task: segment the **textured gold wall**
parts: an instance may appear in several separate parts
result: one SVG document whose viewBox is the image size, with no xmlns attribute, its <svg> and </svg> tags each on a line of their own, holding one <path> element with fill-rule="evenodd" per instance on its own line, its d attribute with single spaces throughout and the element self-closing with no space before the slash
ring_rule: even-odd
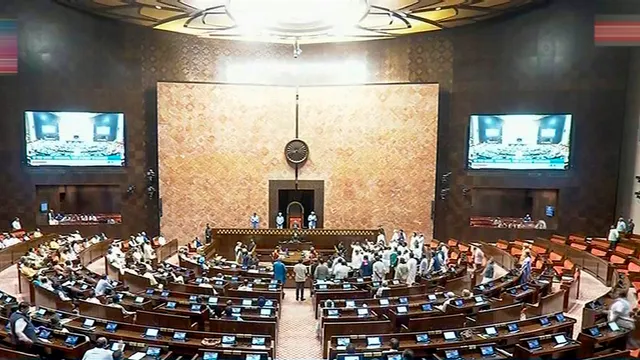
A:
<svg viewBox="0 0 640 360">
<path fill-rule="evenodd" d="M 401 227 L 408 231 L 422 231 L 431 236 L 430 203 L 434 196 L 437 140 L 438 85 L 430 84 L 305 87 L 300 89 L 300 137 L 310 145 L 310 159 L 300 171 L 300 180 L 325 180 L 324 227 L 329 228 L 371 228 L 381 225 L 388 229 Z M 294 135 L 295 89 L 290 87 L 170 83 L 158 83 L 158 141 L 160 192 L 163 202 L 162 233 L 171 238 L 191 237 L 208 222 L 217 227 L 249 227 L 249 215 L 255 211 L 262 216 L 262 227 L 267 227 L 268 218 L 268 180 L 292 180 L 295 171 L 285 162 L 283 147 Z"/>
</svg>

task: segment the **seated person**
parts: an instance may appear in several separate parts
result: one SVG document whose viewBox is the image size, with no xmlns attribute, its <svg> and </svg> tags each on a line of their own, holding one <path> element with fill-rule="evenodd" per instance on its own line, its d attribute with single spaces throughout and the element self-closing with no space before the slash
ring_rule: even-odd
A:
<svg viewBox="0 0 640 360">
<path fill-rule="evenodd" d="M 50 317 L 49 322 L 50 320 L 50 327 L 55 330 L 59 331 L 63 333 L 68 333 L 69 331 L 62 324 L 58 315 L 54 313 L 54 315 Z"/>
<path fill-rule="evenodd" d="M 96 295 L 94 291 L 91 291 L 89 295 L 85 300 L 85 301 L 96 304 L 101 304 L 100 300 L 96 297 Z"/>
<path fill-rule="evenodd" d="M 244 279 L 243 284 L 239 286 L 237 290 L 242 291 L 251 291 L 252 289 L 249 285 L 249 281 L 248 279 Z"/>
<path fill-rule="evenodd" d="M 117 294 L 113 296 L 112 295 L 110 302 L 107 306 L 108 306 L 121 309 L 122 313 L 125 315 L 131 315 L 135 314 L 135 310 L 134 312 L 127 311 L 120 303 L 120 299 L 118 295 Z"/>
</svg>

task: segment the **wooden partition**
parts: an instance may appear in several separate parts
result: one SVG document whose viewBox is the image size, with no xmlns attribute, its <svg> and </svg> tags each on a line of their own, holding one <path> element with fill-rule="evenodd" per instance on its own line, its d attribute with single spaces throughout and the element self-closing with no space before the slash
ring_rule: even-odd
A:
<svg viewBox="0 0 640 360">
<path fill-rule="evenodd" d="M 161 262 L 166 260 L 178 252 L 178 239 L 173 239 L 165 244 L 165 245 L 159 247 L 155 249 L 156 253 L 157 261 Z"/>
<path fill-rule="evenodd" d="M 412 332 L 439 330 L 462 328 L 467 326 L 472 323 L 475 325 L 464 313 L 458 313 L 460 314 L 445 315 L 432 317 L 414 318 L 409 319 L 407 329 Z"/>
<path fill-rule="evenodd" d="M 475 325 L 478 326 L 488 324 L 507 322 L 512 321 L 519 320 L 521 312 L 523 306 L 522 302 L 509 305 L 480 311 L 476 315 L 476 320 Z"/>
<path fill-rule="evenodd" d="M 173 315 L 148 311 L 137 310 L 136 315 L 135 324 L 165 328 L 170 328 L 188 330 L 197 330 L 197 323 L 193 323 L 189 316 Z"/>
<path fill-rule="evenodd" d="M 277 325 L 276 321 L 241 321 L 225 319 L 215 319 L 211 318 L 209 321 L 209 331 L 212 332 L 231 333 L 242 334 L 270 335 L 275 341 L 277 338 Z"/>
<path fill-rule="evenodd" d="M 29 248 L 37 248 L 41 244 L 50 242 L 54 238 L 58 236 L 55 234 L 49 234 L 43 236 L 39 238 L 34 238 L 28 241 L 21 242 L 1 250 L 0 251 L 0 271 L 4 270 L 10 266 L 17 263 L 22 256 L 27 252 Z"/>
<path fill-rule="evenodd" d="M 150 280 L 147 278 L 127 272 L 126 272 L 120 276 L 124 283 L 129 289 L 130 292 L 135 293 L 145 290 L 150 287 Z"/>
<path fill-rule="evenodd" d="M 379 334 L 388 333 L 393 331 L 393 326 L 389 320 L 382 321 L 372 321 L 360 322 L 356 321 L 352 322 L 327 322 L 323 324 L 322 333 L 322 338 L 323 354 L 326 359 L 328 355 L 331 337 L 336 336 L 342 336 L 374 334 Z"/>
<path fill-rule="evenodd" d="M 273 249 L 282 242 L 290 241 L 293 238 L 294 229 L 213 229 L 213 244 L 218 254 L 229 259 L 234 259 L 234 247 L 238 241 L 248 244 L 252 238 L 260 248 L 267 249 Z M 366 239 L 372 240 L 376 238 L 378 230 L 321 229 L 301 229 L 296 231 L 304 242 L 310 242 L 318 250 L 322 250 L 333 249 L 338 242 L 342 242 L 348 250 L 353 242 L 362 242 Z"/>
<path fill-rule="evenodd" d="M 83 300 L 77 301 L 79 313 L 85 316 L 94 317 L 102 319 L 108 319 L 119 322 L 131 322 L 132 318 L 125 317 L 120 308 L 113 307 L 101 304 L 90 303 Z"/>
<path fill-rule="evenodd" d="M 102 257 L 106 254 L 108 249 L 114 240 L 112 239 L 106 239 L 85 249 L 81 251 L 78 257 L 81 264 L 86 267 L 89 266 L 93 262 Z"/>
</svg>

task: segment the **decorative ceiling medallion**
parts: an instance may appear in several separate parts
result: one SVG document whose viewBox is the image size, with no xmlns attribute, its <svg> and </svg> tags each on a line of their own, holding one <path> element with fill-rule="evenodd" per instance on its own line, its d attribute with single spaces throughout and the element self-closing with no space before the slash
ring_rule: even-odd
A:
<svg viewBox="0 0 640 360">
<path fill-rule="evenodd" d="M 293 165 L 299 165 L 304 163 L 308 159 L 309 151 L 308 145 L 303 141 L 299 139 L 294 139 L 287 143 L 285 147 L 285 156 L 288 162 Z"/>
<path fill-rule="evenodd" d="M 517 10 L 523 10 L 535 5 L 546 3 L 550 0 L 82 0 L 54 0 L 58 3 L 96 14 L 153 28 L 210 38 L 287 43 L 317 43 L 384 39 L 410 34 L 438 30 L 474 23 Z"/>
</svg>

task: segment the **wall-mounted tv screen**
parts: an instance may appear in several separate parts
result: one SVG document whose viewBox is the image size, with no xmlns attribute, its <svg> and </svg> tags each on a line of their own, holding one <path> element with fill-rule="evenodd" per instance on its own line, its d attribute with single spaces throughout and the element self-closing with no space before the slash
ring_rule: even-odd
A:
<svg viewBox="0 0 640 360">
<path fill-rule="evenodd" d="M 572 117 L 570 114 L 536 115 L 474 115 L 470 116 L 469 137 L 469 145 L 467 163 L 469 169 L 541 170 L 565 170 L 569 168 L 570 152 L 571 126 Z"/>
<path fill-rule="evenodd" d="M 124 126 L 124 113 L 64 112 L 49 112 L 25 111 L 26 158 L 27 164 L 31 166 L 125 166 Z"/>
</svg>

